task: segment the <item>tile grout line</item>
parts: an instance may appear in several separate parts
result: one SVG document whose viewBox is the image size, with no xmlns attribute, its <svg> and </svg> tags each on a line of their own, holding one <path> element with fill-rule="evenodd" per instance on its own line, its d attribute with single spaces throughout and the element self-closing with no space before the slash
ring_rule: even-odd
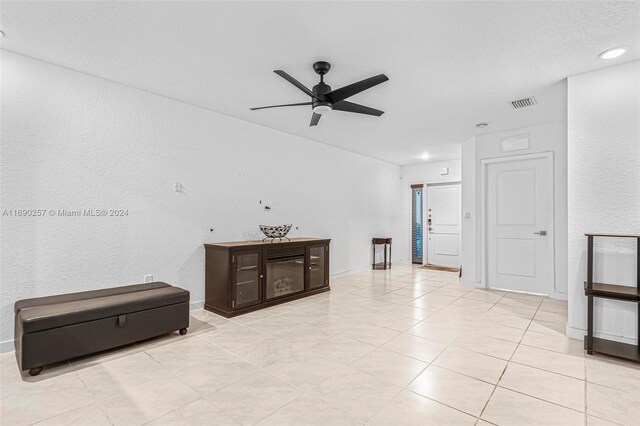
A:
<svg viewBox="0 0 640 426">
<path fill-rule="evenodd" d="M 511 356 L 507 362 L 491 393 L 489 397 L 485 403 L 478 418 L 481 419 L 489 403 L 493 397 L 510 363 L 518 349 L 522 340 L 526 334 L 529 328 L 531 323 L 535 317 L 535 313 L 529 322 L 529 323 L 522 336 L 519 340 Z M 503 299 L 506 295 L 506 292 L 503 296 Z M 543 302 L 541 300 L 540 304 Z M 539 310 L 539 305 L 538 308 Z M 536 312 L 537 314 L 537 309 Z"/>
<path fill-rule="evenodd" d="M 207 344 L 219 349 L 238 359 L 251 365 L 258 370 L 229 383 L 216 390 L 217 392 L 230 386 L 234 385 L 259 372 L 264 373 L 290 386 L 299 391 L 303 394 L 307 393 L 305 390 L 301 389 L 294 385 L 264 369 L 255 365 L 248 361 L 240 357 L 232 352 L 213 343 L 207 342 Z M 189 402 L 171 411 L 171 412 L 176 411 L 200 399 L 202 399 L 213 405 L 231 418 L 239 424 L 241 424 L 230 412 L 219 406 L 213 401 L 199 391 L 193 388 L 181 378 L 159 361 L 155 360 L 158 362 L 171 374 L 186 386 L 190 388 L 200 396 L 200 398 Z M 268 415 L 260 420 L 261 421 L 268 417 L 280 409 L 289 404 L 293 400 L 279 407 Z M 158 417 L 151 419 L 148 423 L 169 414 L 168 412 Z M 300 396 L 299 394 L 294 400 Z M 152 355 L 146 354 L 152 357 Z"/>
<path fill-rule="evenodd" d="M 427 363 L 427 364 L 416 377 L 423 373 L 429 366 L 436 364 L 433 364 L 442 354 L 445 351 L 454 344 L 457 339 L 455 339 L 455 340 L 445 346 L 445 348 L 430 362 L 432 363 Z M 473 291 L 473 289 L 460 296 L 454 300 L 445 305 L 441 308 L 438 310 L 441 310 L 451 305 L 455 302 L 462 298 L 463 298 L 472 291 Z M 432 400 L 440 404 L 445 405 L 455 410 L 468 415 L 470 414 L 453 407 L 451 407 L 438 401 L 434 400 Z M 496 301 L 492 303 L 492 307 L 494 306 L 501 300 L 505 297 L 507 293 L 505 293 L 498 299 Z M 398 394 L 403 390 L 406 390 L 410 392 L 415 393 L 409 389 L 407 389 L 408 385 L 406 385 L 405 388 L 401 389 L 394 396 L 394 397 Z M 433 290 L 432 291 L 432 292 L 454 282 L 454 281 L 449 282 L 451 283 L 445 283 L 444 285 L 440 286 Z M 379 349 L 384 349 L 383 346 L 388 342 L 386 342 L 381 345 L 372 345 L 375 346 Z M 382 328 L 386 328 L 385 327 L 379 326 L 376 324 L 372 324 L 365 321 L 365 323 L 370 325 L 377 326 Z M 525 334 L 527 330 L 528 331 L 529 326 L 533 320 L 533 317 L 530 321 L 529 319 L 529 324 L 525 330 Z M 365 354 L 358 358 L 358 360 L 368 355 L 370 352 L 366 354 Z M 273 374 L 272 374 L 265 370 L 259 367 L 262 371 L 264 371 L 273 376 Z M 399 332 L 402 334 L 405 334 L 407 330 Z M 394 351 L 392 352 L 397 353 L 402 356 L 407 356 Z M 446 370 L 451 371 L 458 374 L 462 374 L 448 369 Z M 474 378 L 474 379 L 479 380 L 485 383 L 489 383 L 482 380 Z M 414 325 L 418 324 L 424 320 L 420 320 L 415 324 Z M 480 416 L 476 417 L 477 421 L 481 420 L 480 419 Z M 381 295 L 389 294 L 392 292 L 386 292 L 388 293 L 384 293 Z M 370 299 L 375 300 L 376 296 L 370 298 Z M 295 386 L 288 383 L 289 384 L 297 389 L 300 389 Z M 431 341 L 433 342 L 442 344 L 441 342 Z M 497 386 L 497 385 L 498 384 L 494 385 L 494 391 Z M 536 314 L 538 310 L 540 305 L 540 303 L 537 310 L 536 308 Z M 341 332 L 336 335 L 336 336 L 342 334 L 342 332 Z M 369 342 L 361 342 L 363 343 L 370 344 Z M 274 376 L 276 378 L 281 380 L 283 380 L 278 377 Z M 408 306 L 405 304 L 403 305 L 398 305 L 401 306 Z M 389 329 L 394 331 L 398 331 L 399 330 Z M 425 397 L 424 395 L 417 394 L 423 397 Z M 379 312 L 386 313 L 388 312 L 381 311 Z M 511 360 L 507 361 L 507 366 L 510 361 Z M 277 336 L 269 335 L 272 337 L 276 337 Z M 415 300 L 418 298 L 414 298 L 411 300 Z M 301 390 L 306 393 L 307 392 L 301 389 L 299 390 Z M 370 418 L 370 419 L 375 416 L 375 414 Z M 520 341 L 523 340 L 521 336 Z M 412 357 L 408 358 L 414 359 L 416 359 Z M 249 327 L 249 324 L 245 326 Z M 417 337 L 422 338 L 419 336 L 414 336 Z M 417 360 L 423 362 L 425 361 L 419 360 Z M 472 378 L 474 377 L 468 376 L 466 376 Z M 393 340 L 392 338 L 388 341 Z M 356 341 L 361 341 L 356 339 Z M 513 353 L 511 357 L 512 358 L 513 357 Z M 441 368 L 445 368 L 443 367 L 438 367 Z M 432 399 L 427 397 L 425 398 Z M 418 308 L 416 309 L 420 309 L 422 308 Z M 262 320 L 258 320 L 256 321 L 260 321 Z M 518 346 L 516 346 L 516 350 L 517 348 Z M 497 358 L 495 359 L 499 359 L 501 358 Z M 506 371 L 506 367 L 505 365 L 505 369 Z M 413 382 L 413 380 L 409 383 Z M 375 413 L 379 412 L 379 410 Z M 374 309 L 375 311 L 375 308 L 371 308 Z M 334 335 L 332 338 L 335 337 Z M 287 403 L 285 406 L 288 405 Z M 273 414 L 272 412 L 270 415 Z M 406 302 L 409 303 L 411 302 Z M 491 309 L 490 307 L 489 310 Z M 273 314 L 276 315 L 278 314 Z M 535 318 L 535 313 L 534 316 Z M 523 335 L 524 337 L 524 332 Z M 430 339 L 425 339 L 428 340 Z M 514 352 L 515 354 L 515 349 Z M 503 372 L 504 374 L 504 369 Z M 364 373 L 367 374 L 369 373 Z M 483 410 L 484 412 L 484 407 Z M 519 341 L 518 344 L 519 345 Z"/>
<path fill-rule="evenodd" d="M 200 397 L 196 399 L 174 409 L 157 417 L 155 417 L 149 420 L 142 423 L 142 425 L 146 425 L 159 419 L 163 417 L 173 413 L 185 407 L 185 406 L 198 401 L 200 400 L 204 400 L 210 403 L 212 403 L 210 401 L 206 400 L 202 394 L 199 393 L 201 392 L 196 391 Z"/>
<path fill-rule="evenodd" d="M 587 394 L 588 390 L 587 382 L 588 384 L 587 369 L 587 362 L 585 358 L 584 363 L 584 378 L 585 376 L 584 385 L 584 425 L 587 426 L 588 416 L 588 408 L 587 404 L 588 396 Z"/>
<path fill-rule="evenodd" d="M 347 416 L 356 419 L 353 415 L 335 406 L 318 395 L 289 382 L 285 379 L 278 376 L 262 367 L 255 365 L 227 349 L 221 347 L 211 342 L 210 344 L 226 352 L 244 362 L 246 362 L 259 370 L 259 372 L 262 372 L 272 377 L 277 380 L 281 381 L 301 392 L 297 397 L 276 409 L 260 420 L 261 421 L 269 417 L 281 409 L 288 405 L 301 396 L 306 395 L 315 396 L 336 410 L 347 415 Z M 348 368 L 355 368 L 338 360 L 333 360 L 345 366 L 343 368 L 337 371 L 336 371 L 334 375 Z M 218 391 L 235 384 L 243 380 L 248 376 L 239 379 L 222 387 Z M 201 394 L 202 398 L 215 405 L 215 403 L 209 400 L 206 396 Z M 286 343 L 290 344 L 282 339 L 277 339 Z M 249 374 L 249 376 L 256 374 L 258 372 Z M 359 359 L 367 355 L 368 353 L 359 358 Z M 267 337 L 277 337 L 270 335 Z M 257 341 L 264 340 L 263 338 Z M 241 347 L 247 346 L 246 344 Z M 226 410 L 222 409 L 220 410 L 224 411 Z M 306 349 L 302 351 L 303 353 Z"/>
<path fill-rule="evenodd" d="M 448 407 L 454 410 L 469 416 L 470 414 L 456 408 L 443 403 L 415 392 L 408 388 L 410 384 L 414 382 L 416 378 L 422 374 L 426 370 L 433 365 L 433 363 L 453 342 L 444 347 L 435 358 L 428 362 L 426 366 L 406 385 L 397 392 L 393 396 L 371 416 L 367 422 L 368 423 L 381 411 L 386 407 L 389 402 L 403 391 L 407 391 L 428 399 L 437 403 Z M 438 311 L 445 308 L 466 295 L 471 291 L 470 291 L 450 302 L 442 307 Z M 409 357 L 418 361 L 425 362 L 425 361 L 391 350 L 391 351 L 400 355 Z M 430 293 L 447 285 L 449 283 L 440 286 L 428 293 L 425 293 L 425 295 Z M 422 338 L 422 337 L 413 335 L 405 331 L 400 334 L 408 334 L 414 337 Z M 428 340 L 430 339 L 424 339 L 436 343 L 442 344 L 444 343 Z M 425 320 L 422 320 L 417 323 L 414 326 L 418 324 Z M 471 415 L 472 417 L 476 417 L 477 420 L 478 417 Z M 417 299 L 415 297 L 412 301 Z M 451 281 L 452 284 L 455 281 Z M 363 357 L 367 355 L 365 354 Z M 358 358 L 361 359 L 362 357 Z"/>
<path fill-rule="evenodd" d="M 358 321 L 365 325 L 388 330 L 398 333 L 397 336 L 390 339 L 380 344 L 372 344 L 365 339 L 351 338 L 355 341 L 371 345 L 376 347 L 368 352 L 359 356 L 353 361 L 345 364 L 340 361 L 340 364 L 345 365 L 345 369 L 348 367 L 372 376 L 377 380 L 386 381 L 362 370 L 352 364 L 369 355 L 370 353 L 379 349 L 388 350 L 392 352 L 411 359 L 417 359 L 410 356 L 385 348 L 384 347 L 388 342 L 403 334 L 409 336 L 424 339 L 430 342 L 437 343 L 445 347 L 428 363 L 422 360 L 417 360 L 426 364 L 410 382 L 394 394 L 386 403 L 382 404 L 380 409 L 366 421 L 368 423 L 394 398 L 404 390 L 435 402 L 443 406 L 449 407 L 455 411 L 469 415 L 469 414 L 461 410 L 420 394 L 409 389 L 408 386 L 412 383 L 432 365 L 479 381 L 493 385 L 493 390 L 481 412 L 478 416 L 471 416 L 476 418 L 475 424 L 480 422 L 482 415 L 496 390 L 510 363 L 519 364 L 512 359 L 520 346 L 528 346 L 521 343 L 527 332 L 531 331 L 530 328 L 538 312 L 545 312 L 540 310 L 544 302 L 544 298 L 539 304 L 535 311 L 534 315 L 529 321 L 527 326 L 517 342 L 502 339 L 489 336 L 485 337 L 509 342 L 516 343 L 515 348 L 505 366 L 496 384 L 491 383 L 481 379 L 451 370 L 445 367 L 437 366 L 435 363 L 449 348 L 454 347 L 455 343 L 462 335 L 457 336 L 456 338 L 446 344 L 408 333 L 408 330 L 422 322 L 428 322 L 427 320 L 438 313 L 450 307 L 461 299 L 470 300 L 491 304 L 491 307 L 486 310 L 478 311 L 478 314 L 487 313 L 506 297 L 507 293 L 505 293 L 493 302 L 488 302 L 467 297 L 475 289 L 473 288 L 456 297 L 448 303 L 437 309 L 430 312 L 427 317 L 421 319 L 411 318 L 390 312 L 396 307 L 406 307 L 428 311 L 422 308 L 411 305 L 412 302 L 438 290 L 443 289 L 450 285 L 453 285 L 460 280 L 454 280 L 447 282 L 441 282 L 437 281 L 439 285 L 428 292 L 416 297 L 398 295 L 412 300 L 401 304 L 378 299 L 387 295 L 393 295 L 395 291 L 403 289 L 409 290 L 409 288 L 419 284 L 415 282 L 406 282 L 400 281 L 396 282 L 399 287 L 378 295 L 366 297 L 367 300 L 375 301 L 395 306 L 388 310 L 377 309 L 377 307 L 368 307 L 363 305 L 361 309 L 371 311 L 374 316 L 381 315 L 388 315 L 415 321 L 415 323 L 407 328 L 403 329 L 390 328 L 383 325 L 358 318 Z M 239 327 L 244 327 L 265 334 L 265 336 L 258 340 L 239 347 L 244 347 L 270 337 L 294 347 L 296 344 L 287 341 L 270 332 L 264 332 L 250 327 L 253 322 L 261 321 L 275 316 L 287 319 L 286 313 L 301 310 L 315 309 L 324 314 L 309 321 L 303 321 L 298 325 L 302 326 L 307 325 L 314 327 L 311 323 L 319 319 L 327 317 L 331 315 L 333 311 L 327 310 L 319 309 L 319 304 L 332 301 L 328 296 L 326 299 L 318 299 L 309 304 L 297 306 L 290 311 L 286 311 L 283 313 L 273 313 L 264 318 L 256 320 L 246 324 L 228 320 L 229 322 L 234 324 Z M 300 392 L 300 394 L 283 405 L 277 408 L 267 415 L 261 418 L 261 421 L 271 416 L 281 409 L 290 405 L 297 399 L 305 395 L 317 397 L 338 411 L 347 415 L 353 417 L 350 413 L 334 406 L 327 401 L 311 392 L 294 385 L 268 371 L 263 367 L 258 366 L 237 355 L 230 350 L 217 345 L 211 341 L 206 339 L 202 339 L 207 345 L 220 350 L 232 356 L 236 359 L 246 362 L 258 370 L 253 375 L 259 371 L 264 373 L 283 383 L 285 383 Z M 192 388 L 189 384 L 185 382 L 173 371 L 156 359 L 147 351 L 155 348 L 153 347 L 147 348 L 143 345 L 140 351 L 161 364 L 164 369 L 187 387 L 195 392 L 199 397 L 175 409 L 163 414 L 157 418 L 167 415 L 181 409 L 185 406 L 201 399 L 207 401 L 217 408 L 215 403 L 209 400 L 200 392 Z M 309 349 L 325 342 L 345 333 L 345 329 L 332 336 L 307 348 L 302 349 L 303 352 Z M 514 392 L 565 408 L 569 408 L 558 404 L 517 391 L 512 391 Z M 76 365 L 69 363 L 74 372 L 80 379 L 85 389 L 87 385 L 78 372 Z M 385 285 L 394 285 L 393 280 L 395 276 L 385 275 L 384 278 L 390 280 Z M 487 356 L 504 361 L 503 359 L 499 358 L 479 352 L 468 351 L 477 354 Z M 225 388 L 243 380 L 242 378 L 234 381 L 230 384 L 225 385 L 221 389 Z M 518 327 L 496 323 L 501 326 L 510 327 L 515 329 L 522 330 Z M 586 388 L 585 391 L 585 423 L 587 418 L 586 409 Z M 410 276 L 411 273 L 398 275 L 398 277 Z M 197 334 L 190 337 L 197 339 L 202 336 Z M 356 288 L 352 292 L 357 292 L 365 288 Z M 344 370 L 344 368 L 333 373 L 335 375 Z M 543 371 L 547 371 L 536 367 L 526 366 Z M 81 407 L 82 408 L 95 403 L 95 399 L 93 402 Z M 422 282 L 428 282 L 430 278 L 425 278 Z M 537 349 L 550 351 L 548 349 L 534 347 Z M 112 422 L 108 415 L 105 414 L 109 422 Z M 54 417 L 65 414 L 61 413 L 51 417 Z M 468 328 L 465 324 L 461 329 Z M 558 374 L 562 374 L 548 371 L 549 373 Z M 512 306 L 520 308 L 517 304 Z M 586 378 L 586 363 L 585 365 L 585 376 Z M 369 283 L 374 286 L 377 283 Z M 224 412 L 225 410 L 221 408 L 219 409 Z M 512 316 L 518 317 L 517 314 Z M 203 335 L 208 333 L 202 332 Z M 168 344 L 174 343 L 170 341 Z M 465 350 L 463 347 L 459 349 Z M 587 382 L 585 378 L 585 386 Z M 208 322 L 204 319 L 203 322 Z"/>
<path fill-rule="evenodd" d="M 439 368 L 443 368 L 434 364 L 435 361 L 450 347 L 455 343 L 460 336 L 449 343 L 445 345 L 445 347 L 439 352 L 437 356 L 432 359 L 423 370 L 412 379 L 398 394 L 403 390 L 410 392 L 438 403 L 448 407 L 466 415 L 476 418 L 475 424 L 477 424 L 480 419 L 482 412 L 477 417 L 471 414 L 437 400 L 433 399 L 409 389 L 409 387 L 416 379 L 418 377 L 426 370 L 431 366 L 435 366 Z M 440 309 L 443 309 L 448 306 L 451 306 L 453 303 L 462 298 L 472 291 L 473 289 L 463 295 L 444 306 Z M 493 303 L 492 307 L 502 299 L 503 296 Z M 453 372 L 457 374 L 462 374 L 457 372 Z M 420 337 L 419 335 L 414 337 Z M 449 371 L 453 371 L 448 369 L 447 369 Z M 471 377 L 466 375 L 465 375 L 467 377 Z M 429 339 L 424 339 L 427 340 Z"/>
<path fill-rule="evenodd" d="M 507 361 L 507 363 L 504 368 L 497 382 L 493 385 L 494 387 L 492 391 L 479 414 L 478 413 L 477 419 L 475 424 L 479 423 L 480 419 L 481 420 L 485 421 L 482 419 L 482 415 L 484 412 L 495 391 L 500 380 L 505 371 L 508 366 L 509 361 Z M 497 301 L 496 299 L 496 301 L 489 310 L 490 310 L 495 306 L 503 299 L 505 298 L 506 294 L 505 292 Z M 514 354 L 517 349 L 517 345 L 514 351 Z M 526 329 L 525 332 L 526 334 Z"/>
<path fill-rule="evenodd" d="M 544 297 L 540 302 L 535 310 L 535 312 L 531 319 L 529 319 L 529 322 L 526 329 L 524 331 L 523 335 L 522 335 L 517 343 L 516 347 L 509 360 L 507 360 L 507 364 L 504 369 L 502 373 L 500 378 L 496 384 L 494 384 L 494 393 L 497 388 L 500 380 L 501 380 L 502 376 L 506 370 L 514 355 L 520 345 L 523 338 L 527 331 L 529 331 L 529 328 L 535 317 L 539 311 L 542 304 L 544 300 Z M 429 363 L 428 364 L 418 375 L 418 376 L 424 372 L 429 366 L 434 365 L 435 365 L 434 362 L 450 347 L 454 344 L 457 339 L 455 339 L 455 340 L 445 346 L 445 348 Z M 436 311 L 437 312 L 447 307 L 452 305 L 455 302 L 469 294 L 473 289 L 472 290 L 460 296 L 454 300 L 445 305 Z M 493 301 L 492 307 L 488 309 L 490 310 L 503 299 L 504 299 L 507 293 L 505 292 L 501 297 L 494 302 Z M 493 396 L 493 392 L 492 392 L 480 415 L 476 418 L 478 419 L 476 423 L 480 420 L 480 418 L 492 396 Z M 437 288 L 428 293 L 424 294 L 428 294 L 453 282 L 452 280 L 450 283 L 445 283 L 444 285 Z M 469 414 L 465 412 L 460 410 L 455 408 L 456 407 L 450 407 L 458 411 L 467 414 Z M 415 393 L 409 389 L 407 389 L 408 385 L 403 388 L 410 392 Z M 558 404 L 553 403 L 551 404 L 557 405 L 564 408 L 569 408 Z M 515 391 L 514 392 L 520 393 L 527 396 L 531 397 L 533 396 L 529 395 L 519 392 Z M 448 370 L 458 374 L 462 374 L 452 370 L 446 369 Z M 489 383 L 482 380 L 474 378 L 475 379 L 483 382 L 485 383 Z M 550 402 L 551 401 L 546 401 L 539 398 L 535 398 L 546 402 Z M 447 405 L 435 400 L 434 401 L 444 405 Z M 410 384 L 415 380 L 415 378 L 409 383 Z M 542 371 L 546 371 L 547 370 L 537 369 Z M 416 394 L 424 397 L 425 397 L 424 395 Z M 518 307 L 517 305 L 513 305 L 511 306 Z M 424 321 L 425 320 L 421 320 L 417 323 Z M 526 309 L 530 309 L 532 308 L 528 308 L 522 307 Z M 402 334 L 406 333 L 406 329 Z M 414 301 L 418 298 L 413 298 Z M 382 294 L 389 294 L 389 292 Z M 440 342 L 432 341 L 433 342 L 439 343 Z M 440 367 L 438 368 L 443 368 L 447 369 L 444 367 Z M 420 336 L 414 336 L 417 337 L 422 337 Z M 401 354 L 402 355 L 406 356 L 407 355 Z M 471 376 L 466 376 L 472 378 Z M 511 327 L 514 328 L 518 328 L 516 327 Z M 539 349 L 543 349 L 541 348 L 536 348 Z M 425 398 L 432 399 L 427 397 Z M 410 306 L 412 305 L 408 305 L 406 306 Z M 495 359 L 499 359 L 501 358 L 497 358 Z M 534 368 L 536 367 L 532 367 L 530 368 Z"/>
<path fill-rule="evenodd" d="M 562 405 L 555 402 L 550 401 L 519 391 L 509 388 L 502 388 L 516 393 L 542 401 L 548 403 L 552 404 L 556 406 L 571 410 L 577 413 L 581 412 L 573 408 Z M 516 364 L 523 365 L 516 362 L 512 361 L 513 355 L 517 352 L 518 347 L 521 345 L 531 347 L 533 347 L 522 343 L 522 339 L 528 330 L 531 324 L 535 318 L 535 314 L 534 316 L 530 321 L 529 325 L 525 331 L 525 333 L 518 344 L 507 365 L 500 378 L 500 379 L 496 385 L 496 389 L 494 389 L 494 393 L 497 388 L 508 366 L 512 362 Z M 538 368 L 530 366 L 526 366 L 535 369 L 542 371 L 548 372 L 549 371 Z M 493 396 L 493 392 L 492 394 L 487 402 L 487 405 Z M 560 373 L 549 372 L 549 373 L 561 375 Z M 540 308 L 536 309 L 536 315 L 539 309 Z M 533 348 L 542 349 L 544 348 L 540 348 L 535 347 Z M 572 377 L 570 377 L 576 380 L 580 380 Z M 586 387 L 586 378 L 584 381 Z M 585 405 L 586 403 L 586 394 L 585 396 Z M 586 415 L 586 408 L 585 410 L 585 417 Z M 562 375 L 565 377 L 569 377 L 570 376 L 566 376 Z M 554 350 L 549 352 L 555 352 Z M 585 366 L 586 369 L 586 363 Z M 484 414 L 484 408 L 483 411 Z M 486 405 L 485 408 L 486 410 Z"/>
<path fill-rule="evenodd" d="M 31 425 L 36 425 L 43 422 L 65 414 L 75 410 L 87 407 L 93 404 L 98 404 L 98 403 L 100 399 L 96 399 L 92 394 L 92 401 L 82 406 L 73 408 L 49 417 L 42 419 L 30 424 Z M 78 372 L 78 370 L 71 360 L 64 361 L 73 371 L 82 384 L 84 388 L 87 392 L 91 393 L 91 391 L 88 387 L 86 383 Z M 98 409 L 103 413 L 112 426 L 114 423 L 108 415 L 102 411 L 101 407 L 98 405 Z"/>
</svg>

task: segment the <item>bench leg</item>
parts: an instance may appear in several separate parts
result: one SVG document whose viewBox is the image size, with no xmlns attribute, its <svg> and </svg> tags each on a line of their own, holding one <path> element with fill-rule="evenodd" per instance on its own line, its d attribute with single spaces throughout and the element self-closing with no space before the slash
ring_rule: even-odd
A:
<svg viewBox="0 0 640 426">
<path fill-rule="evenodd" d="M 32 376 L 36 376 L 40 374 L 43 369 L 43 367 L 37 367 L 29 370 L 29 374 Z"/>
<path fill-rule="evenodd" d="M 188 331 L 187 328 L 184 328 L 179 330 L 180 335 L 186 335 Z"/>
</svg>

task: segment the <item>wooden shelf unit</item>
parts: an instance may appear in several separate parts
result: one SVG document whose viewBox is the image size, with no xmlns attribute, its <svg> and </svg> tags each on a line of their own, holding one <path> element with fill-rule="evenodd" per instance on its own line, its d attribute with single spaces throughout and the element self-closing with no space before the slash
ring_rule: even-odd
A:
<svg viewBox="0 0 640 426">
<path fill-rule="evenodd" d="M 584 344 L 588 354 L 599 353 L 640 363 L 640 235 L 636 234 L 587 233 L 588 248 L 587 253 L 587 279 L 584 283 L 584 289 L 588 304 L 587 323 L 587 333 Z M 594 256 L 594 237 L 607 238 L 633 238 L 637 240 L 637 282 L 635 287 L 593 282 Z M 596 337 L 593 336 L 594 308 L 594 297 L 637 303 L 638 311 L 637 319 L 638 323 L 638 345 L 633 345 Z"/>
<path fill-rule="evenodd" d="M 595 297 L 615 299 L 615 300 L 640 301 L 640 291 L 637 287 L 598 283 L 593 282 L 592 288 L 588 288 L 588 284 L 585 280 L 584 285 L 585 295 L 591 295 Z"/>
<path fill-rule="evenodd" d="M 593 345 L 592 352 L 608 355 L 618 358 L 624 359 L 640 363 L 640 353 L 638 350 L 638 346 L 600 338 L 593 337 Z"/>
</svg>

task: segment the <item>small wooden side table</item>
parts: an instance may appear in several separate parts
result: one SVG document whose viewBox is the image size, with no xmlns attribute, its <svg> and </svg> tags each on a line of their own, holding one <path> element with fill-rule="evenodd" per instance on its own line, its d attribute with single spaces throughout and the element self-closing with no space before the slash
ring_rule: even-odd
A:
<svg viewBox="0 0 640 426">
<path fill-rule="evenodd" d="M 372 238 L 372 245 L 373 251 L 372 268 L 375 270 L 382 270 L 391 269 L 391 248 L 392 238 L 383 237 L 385 238 Z M 376 263 L 376 245 L 384 245 L 384 260 L 381 264 L 380 262 Z M 388 248 L 388 256 L 387 253 L 387 246 Z"/>
</svg>

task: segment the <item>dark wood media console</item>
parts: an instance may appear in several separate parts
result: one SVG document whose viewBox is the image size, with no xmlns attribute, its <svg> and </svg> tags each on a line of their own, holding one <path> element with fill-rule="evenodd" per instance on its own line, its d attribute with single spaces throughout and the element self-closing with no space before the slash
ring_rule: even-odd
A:
<svg viewBox="0 0 640 426">
<path fill-rule="evenodd" d="M 252 241 L 205 244 L 205 309 L 227 317 L 231 317 L 330 290 L 329 283 L 329 251 L 330 239 L 302 237 L 293 238 L 289 241 Z"/>
</svg>

